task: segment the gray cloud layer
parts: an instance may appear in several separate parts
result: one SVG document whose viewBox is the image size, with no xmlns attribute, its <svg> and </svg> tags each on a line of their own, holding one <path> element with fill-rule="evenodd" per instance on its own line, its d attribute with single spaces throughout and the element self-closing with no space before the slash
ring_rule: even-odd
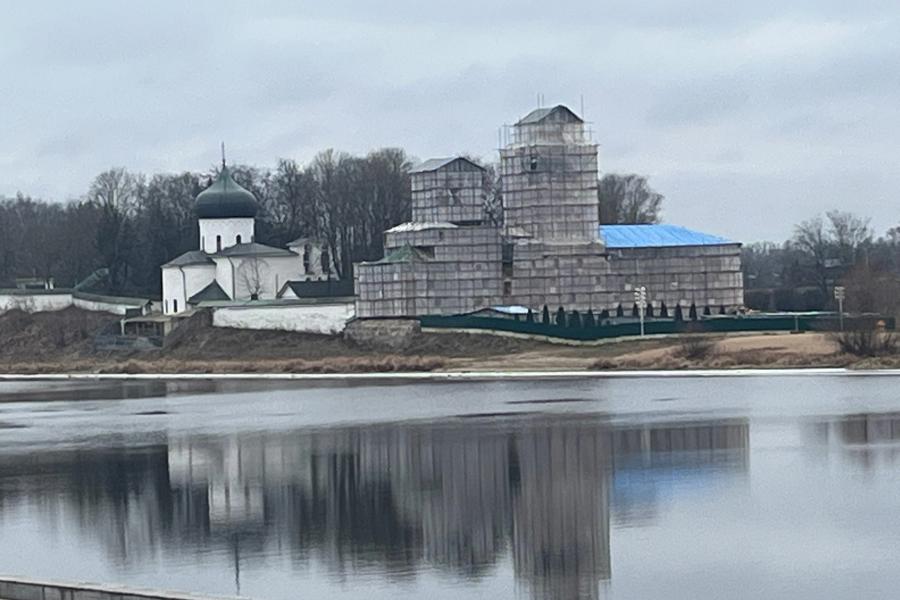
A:
<svg viewBox="0 0 900 600">
<path fill-rule="evenodd" d="M 404 0 L 383 3 L 343 0 L 328 2 L 83 2 L 0 2 L 4 17 L 0 23 L 0 195 L 21 192 L 60 200 L 83 193 L 93 175 L 114 164 L 148 172 L 205 169 L 216 160 L 218 141 L 227 140 L 233 160 L 265 165 L 282 156 L 305 160 L 328 146 L 359 153 L 380 146 L 401 146 L 419 158 L 465 151 L 494 159 L 498 127 L 533 108 L 537 92 L 578 109 L 581 94 L 600 149 L 601 170 L 644 172 L 667 197 L 665 220 L 745 240 L 785 238 L 797 221 L 827 209 L 840 208 L 871 216 L 879 231 L 900 222 L 897 209 L 900 70 L 900 7 L 894 2 L 801 1 L 789 3 L 771 0 L 737 4 L 710 0 L 557 2 L 460 0 L 451 4 Z"/>
</svg>

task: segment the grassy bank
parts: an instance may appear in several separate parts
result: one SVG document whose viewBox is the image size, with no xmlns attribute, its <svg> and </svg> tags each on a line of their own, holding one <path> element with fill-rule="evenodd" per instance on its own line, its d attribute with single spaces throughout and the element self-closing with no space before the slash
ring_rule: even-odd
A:
<svg viewBox="0 0 900 600">
<path fill-rule="evenodd" d="M 454 371 L 649 370 L 825 367 L 900 368 L 900 355 L 891 354 L 874 358 L 860 358 L 844 352 L 830 336 L 820 333 L 662 337 L 616 341 L 598 345 L 558 345 L 542 341 L 480 334 L 444 333 L 420 333 L 403 350 L 381 351 L 358 346 L 340 337 L 287 332 L 235 330 L 212 327 L 208 321 L 199 316 L 179 327 L 160 350 L 125 353 L 97 352 L 93 346 L 93 333 L 116 325 L 117 317 L 71 309 L 52 313 L 29 314 L 14 310 L 0 316 L 0 372 L 22 374 L 76 373 L 124 374 L 159 373 L 364 373 Z"/>
</svg>

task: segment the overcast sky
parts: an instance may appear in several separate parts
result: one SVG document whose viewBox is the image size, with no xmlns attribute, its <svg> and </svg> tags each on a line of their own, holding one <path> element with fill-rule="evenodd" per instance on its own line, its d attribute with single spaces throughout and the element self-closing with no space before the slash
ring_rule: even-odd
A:
<svg viewBox="0 0 900 600">
<path fill-rule="evenodd" d="M 642 172 L 666 198 L 664 220 L 746 241 L 789 237 L 794 223 L 834 207 L 870 216 L 878 233 L 900 221 L 900 5 L 895 1 L 853 2 L 838 0 L 725 2 L 721 0 L 537 2 L 526 0 L 427 2 L 422 0 L 279 2 L 91 1 L 28 2 L 0 0 L 0 196 L 21 192 L 57 201 L 81 195 L 94 175 L 113 165 L 144 172 L 205 170 L 217 161 L 219 140 L 226 140 L 230 161 L 266 166 L 285 156 L 304 162 L 328 146 L 358 154 L 381 146 L 399 146 L 418 159 L 464 152 L 496 160 L 497 130 L 535 107 L 538 92 L 548 104 L 565 103 L 579 112 L 581 96 L 598 145 L 601 172 Z"/>
</svg>

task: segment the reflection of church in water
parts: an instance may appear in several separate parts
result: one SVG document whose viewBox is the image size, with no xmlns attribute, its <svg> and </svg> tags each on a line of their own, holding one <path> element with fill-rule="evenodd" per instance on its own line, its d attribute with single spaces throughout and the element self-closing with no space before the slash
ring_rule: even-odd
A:
<svg viewBox="0 0 900 600">
<path fill-rule="evenodd" d="M 406 573 L 421 563 L 472 579 L 487 574 L 506 554 L 511 557 L 517 580 L 535 598 L 592 598 L 600 596 L 600 584 L 611 577 L 610 544 L 610 505 L 617 469 L 651 469 L 669 461 L 673 453 L 697 469 L 716 465 L 716 472 L 746 469 L 749 427 L 742 421 L 612 430 L 593 421 L 566 420 L 553 423 L 525 420 L 498 427 L 496 421 L 473 421 L 451 424 L 370 426 L 245 440 L 232 439 L 170 441 L 168 454 L 171 485 L 186 515 L 199 516 L 203 528 L 256 531 L 262 528 L 299 551 L 299 555 L 316 558 L 337 572 L 345 573 L 361 561 L 381 563 L 389 572 Z M 206 514 L 197 513 L 198 502 Z"/>
<path fill-rule="evenodd" d="M 625 504 L 653 501 L 645 486 L 636 492 L 629 473 L 648 473 L 675 466 L 715 476 L 746 471 L 749 440 L 745 421 L 617 428 L 589 419 L 540 420 L 516 417 L 507 421 L 467 419 L 428 424 L 394 424 L 245 436 L 171 439 L 135 452 L 74 452 L 57 456 L 60 490 L 48 489 L 47 480 L 19 483 L 19 493 L 42 496 L 42 510 L 61 515 L 60 503 L 75 503 L 87 536 L 100 536 L 120 564 L 146 560 L 163 552 L 175 555 L 217 551 L 234 556 L 235 575 L 265 554 L 264 548 L 279 547 L 297 563 L 319 563 L 335 574 L 351 574 L 360 564 L 373 565 L 397 577 L 406 577 L 425 566 L 470 580 L 486 576 L 508 558 L 519 586 L 533 598 L 597 598 L 603 581 L 611 579 L 610 540 L 611 513 L 618 523 L 632 513 Z"/>
</svg>

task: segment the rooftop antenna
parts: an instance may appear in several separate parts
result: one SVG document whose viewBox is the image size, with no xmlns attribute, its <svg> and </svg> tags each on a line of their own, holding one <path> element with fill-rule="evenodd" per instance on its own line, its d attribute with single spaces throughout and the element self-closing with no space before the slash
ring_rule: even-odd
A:
<svg viewBox="0 0 900 600">
<path fill-rule="evenodd" d="M 226 163 L 225 144 L 224 141 L 221 144 L 222 165 L 223 169 L 224 167 L 225 169 Z"/>
</svg>

